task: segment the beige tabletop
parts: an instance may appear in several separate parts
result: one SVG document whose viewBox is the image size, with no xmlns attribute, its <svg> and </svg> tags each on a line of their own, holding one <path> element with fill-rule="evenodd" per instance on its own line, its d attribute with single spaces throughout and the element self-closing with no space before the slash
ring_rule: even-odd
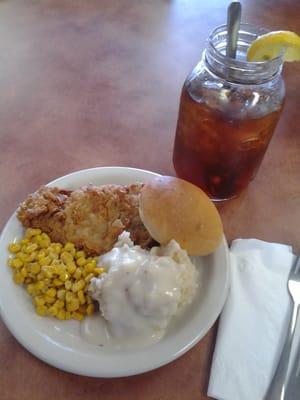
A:
<svg viewBox="0 0 300 400">
<path fill-rule="evenodd" d="M 172 149 L 181 87 L 186 76 L 199 59 L 209 32 L 216 26 L 225 22 L 228 1 L 172 0 L 42 0 L 10 1 L 0 1 L 0 180 L 1 186 L 0 209 L 0 227 L 1 229 L 20 201 L 40 185 L 72 171 L 97 166 L 131 166 L 173 175 Z M 26 351 L 0 321 L 0 400 L 60 400 L 64 399 L 113 400 L 206 400 L 206 392 L 216 332 L 216 324 L 207 334 L 201 342 L 179 359 L 157 370 L 135 377 L 115 379 L 99 379 L 76 376 L 56 369 L 44 363 Z M 241 197 L 225 205 L 220 210 L 228 240 L 239 237 L 251 237 L 291 244 L 300 251 L 300 96 L 300 63 L 284 66 L 287 97 L 284 113 L 256 178 Z M 275 30 L 282 28 L 300 32 L 300 4 L 298 0 L 244 0 L 243 5 L 243 20 Z"/>
</svg>

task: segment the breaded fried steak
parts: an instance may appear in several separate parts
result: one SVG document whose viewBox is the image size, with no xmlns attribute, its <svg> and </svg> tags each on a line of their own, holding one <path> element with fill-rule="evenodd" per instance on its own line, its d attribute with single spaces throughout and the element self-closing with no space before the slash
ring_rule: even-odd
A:
<svg viewBox="0 0 300 400">
<path fill-rule="evenodd" d="M 141 184 L 123 185 L 116 185 L 112 184 L 100 186 L 89 185 L 77 189 L 73 191 L 60 189 L 56 187 L 48 187 L 44 186 L 34 193 L 28 196 L 20 205 L 17 211 L 18 220 L 26 227 L 39 228 L 50 236 L 51 240 L 65 244 L 67 241 L 73 242 L 78 249 L 83 249 L 90 255 L 98 255 L 110 250 L 116 241 L 119 234 L 124 230 L 128 230 L 133 241 L 143 247 L 147 247 L 152 240 L 140 218 L 138 209 Z"/>
</svg>

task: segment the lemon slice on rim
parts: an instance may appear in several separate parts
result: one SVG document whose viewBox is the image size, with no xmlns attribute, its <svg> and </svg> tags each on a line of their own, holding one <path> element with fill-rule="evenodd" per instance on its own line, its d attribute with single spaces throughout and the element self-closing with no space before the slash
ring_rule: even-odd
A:
<svg viewBox="0 0 300 400">
<path fill-rule="evenodd" d="M 250 46 L 247 53 L 247 60 L 251 62 L 256 61 L 266 61 L 275 58 L 281 54 L 282 54 L 284 61 L 300 61 L 300 36 L 293 32 L 289 31 L 275 31 L 263 35 L 258 37 Z"/>
</svg>

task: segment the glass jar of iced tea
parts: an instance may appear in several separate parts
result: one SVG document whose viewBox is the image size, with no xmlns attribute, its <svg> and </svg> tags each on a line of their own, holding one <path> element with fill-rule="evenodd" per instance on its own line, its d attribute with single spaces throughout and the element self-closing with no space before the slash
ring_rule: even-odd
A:
<svg viewBox="0 0 300 400">
<path fill-rule="evenodd" d="M 239 33 L 236 60 L 225 56 L 227 35 L 226 26 L 220 26 L 213 31 L 208 40 L 208 44 L 202 55 L 202 59 L 187 78 L 182 90 L 173 155 L 173 163 L 178 176 L 200 186 L 214 201 L 232 199 L 243 190 L 255 176 L 274 131 L 282 110 L 285 94 L 284 84 L 281 77 L 282 61 L 281 57 L 263 62 L 246 62 L 247 50 L 253 40 L 267 31 L 242 23 Z"/>
</svg>

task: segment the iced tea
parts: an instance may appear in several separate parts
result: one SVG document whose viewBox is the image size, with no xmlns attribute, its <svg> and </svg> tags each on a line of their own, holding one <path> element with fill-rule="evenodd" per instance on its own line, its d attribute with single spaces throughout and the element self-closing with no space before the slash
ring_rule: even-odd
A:
<svg viewBox="0 0 300 400">
<path fill-rule="evenodd" d="M 275 110 L 258 116 L 241 112 L 241 105 L 237 104 L 239 112 L 234 113 L 234 90 L 230 101 L 233 105 L 232 112 L 209 107 L 206 102 L 192 98 L 186 85 L 182 92 L 174 147 L 173 162 L 177 175 L 199 186 L 214 200 L 223 200 L 231 198 L 239 194 L 249 183 L 253 179 L 265 153 L 280 115 L 282 105 L 281 101 Z M 243 103 L 247 103 L 247 99 L 242 99 Z"/>
</svg>

